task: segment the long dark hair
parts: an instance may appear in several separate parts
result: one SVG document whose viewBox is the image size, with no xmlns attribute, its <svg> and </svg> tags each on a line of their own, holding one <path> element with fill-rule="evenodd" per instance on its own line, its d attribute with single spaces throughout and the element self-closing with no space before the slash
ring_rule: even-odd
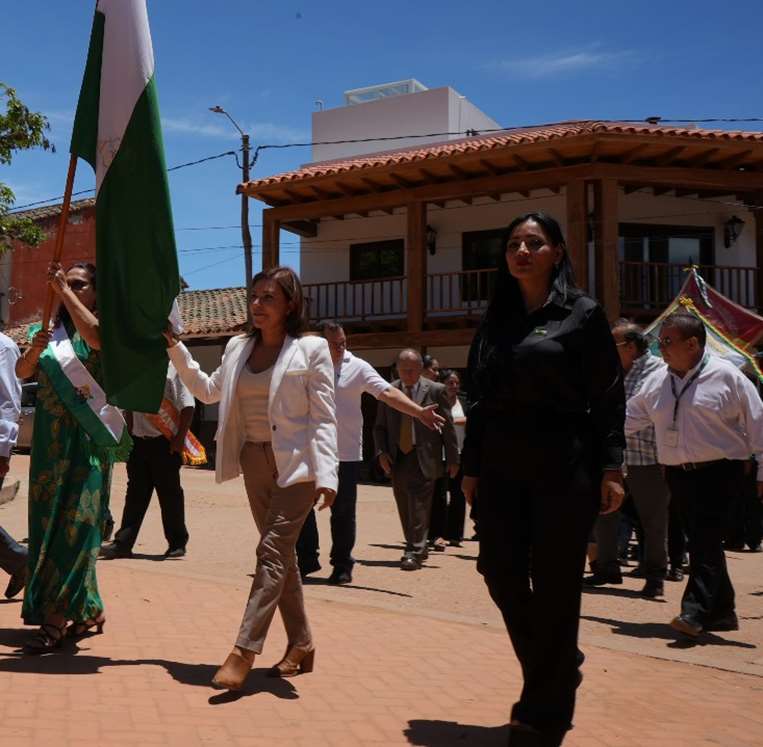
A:
<svg viewBox="0 0 763 747">
<path fill-rule="evenodd" d="M 285 322 L 286 333 L 293 337 L 300 337 L 307 329 L 306 311 L 304 295 L 301 283 L 296 273 L 291 268 L 282 266 L 261 271 L 253 277 L 250 288 L 250 297 L 257 282 L 264 280 L 271 280 L 278 284 L 291 305 L 291 309 L 287 315 Z M 248 334 L 259 341 L 261 337 L 260 331 L 253 327 Z"/>
<path fill-rule="evenodd" d="M 95 292 L 96 288 L 96 269 L 95 265 L 89 262 L 82 261 L 72 264 L 65 272 L 67 273 L 73 269 L 78 268 L 83 269 L 89 274 L 89 282 Z M 57 325 L 60 323 L 65 325 L 73 323 L 70 315 L 65 305 L 61 302 L 53 324 Z M 96 312 L 95 308 L 91 311 Z"/>
<path fill-rule="evenodd" d="M 529 212 L 515 218 L 505 229 L 502 242 L 505 247 L 515 229 L 527 221 L 533 221 L 541 227 L 550 245 L 559 248 L 562 252 L 561 260 L 553 268 L 550 279 L 550 290 L 556 291 L 563 303 L 581 293 L 575 282 L 574 274 L 561 227 L 553 217 L 542 212 Z M 504 252 L 500 257 L 494 289 L 483 320 L 483 328 L 490 332 L 502 326 L 510 312 L 523 309 L 524 305 L 518 281 L 510 274 Z"/>
</svg>

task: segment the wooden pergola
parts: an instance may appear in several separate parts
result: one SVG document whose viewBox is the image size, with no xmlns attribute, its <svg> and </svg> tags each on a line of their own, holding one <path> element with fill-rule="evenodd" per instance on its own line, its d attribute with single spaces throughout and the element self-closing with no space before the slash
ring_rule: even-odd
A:
<svg viewBox="0 0 763 747">
<path fill-rule="evenodd" d="M 718 131 L 640 123 L 631 124 L 584 121 L 505 131 L 436 144 L 315 164 L 290 172 L 239 185 L 238 190 L 269 205 L 263 212 L 263 267 L 279 264 L 279 230 L 284 229 L 305 237 L 316 236 L 319 220 L 329 217 L 340 219 L 352 214 L 366 217 L 376 211 L 389 214 L 402 207 L 407 213 L 406 259 L 408 282 L 407 341 L 411 344 L 438 344 L 440 338 L 424 329 L 426 268 L 425 237 L 428 205 L 444 206 L 451 200 L 469 204 L 478 196 L 500 200 L 502 195 L 516 193 L 525 197 L 540 189 L 566 194 L 567 244 L 579 279 L 588 278 L 589 213 L 593 213 L 596 287 L 591 289 L 612 319 L 619 316 L 618 259 L 618 200 L 620 187 L 626 194 L 637 191 L 711 198 L 730 195 L 754 210 L 757 268 L 763 266 L 763 200 L 763 133 Z M 763 298 L 763 284 L 758 270 L 756 281 L 757 299 Z M 593 185 L 593 205 L 589 205 L 589 185 Z"/>
</svg>

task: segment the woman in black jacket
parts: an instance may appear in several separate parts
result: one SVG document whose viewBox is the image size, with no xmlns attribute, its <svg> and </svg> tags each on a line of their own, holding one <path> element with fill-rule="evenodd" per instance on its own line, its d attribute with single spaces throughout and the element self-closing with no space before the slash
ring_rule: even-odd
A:
<svg viewBox="0 0 763 747">
<path fill-rule="evenodd" d="M 480 544 L 478 568 L 501 612 L 523 673 L 524 688 L 512 711 L 510 745 L 558 746 L 572 725 L 576 687 L 580 684 L 582 656 L 577 647 L 582 581 L 587 540 L 597 513 L 616 511 L 623 497 L 622 476 L 623 427 L 625 403 L 620 363 L 605 314 L 599 305 L 575 286 L 571 265 L 559 223 L 543 213 L 529 213 L 514 220 L 507 229 L 505 260 L 500 266 L 495 291 L 469 354 L 470 408 L 462 458 L 464 494 L 471 503 L 476 493 Z"/>
</svg>

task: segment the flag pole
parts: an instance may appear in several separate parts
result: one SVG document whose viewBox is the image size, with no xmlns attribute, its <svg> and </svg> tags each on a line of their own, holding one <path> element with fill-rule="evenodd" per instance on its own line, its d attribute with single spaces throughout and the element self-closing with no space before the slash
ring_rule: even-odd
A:
<svg viewBox="0 0 763 747">
<path fill-rule="evenodd" d="M 61 211 L 58 231 L 56 237 L 52 262 L 60 262 L 62 256 L 64 239 L 70 206 L 77 161 L 77 156 L 72 154 L 70 157 L 65 189 Z M 51 287 L 48 285 L 42 320 L 42 330 L 48 330 L 50 319 L 54 298 L 54 293 Z"/>
</svg>

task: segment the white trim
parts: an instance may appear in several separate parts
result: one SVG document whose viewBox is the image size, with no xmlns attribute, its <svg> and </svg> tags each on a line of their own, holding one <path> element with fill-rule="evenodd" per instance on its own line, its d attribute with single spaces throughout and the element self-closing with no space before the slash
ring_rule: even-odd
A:
<svg viewBox="0 0 763 747">
<path fill-rule="evenodd" d="M 98 0 L 97 11 L 105 15 L 101 71 L 96 164 L 96 188 L 98 192 L 107 172 L 119 149 L 136 104 L 154 73 L 154 57 L 147 13 L 146 0 Z"/>
<path fill-rule="evenodd" d="M 76 354 L 63 324 L 58 324 L 53 331 L 51 340 L 49 344 L 55 358 L 64 374 L 75 389 L 86 393 L 86 403 L 103 424 L 118 444 L 121 440 L 126 423 L 119 409 L 107 403 L 105 392 L 79 359 Z"/>
</svg>

